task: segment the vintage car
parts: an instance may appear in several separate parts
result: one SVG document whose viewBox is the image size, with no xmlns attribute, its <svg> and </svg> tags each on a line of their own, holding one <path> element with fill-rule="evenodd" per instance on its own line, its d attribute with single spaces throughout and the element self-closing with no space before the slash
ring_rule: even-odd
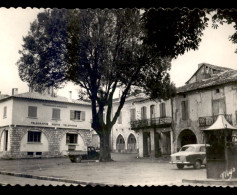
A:
<svg viewBox="0 0 237 195">
<path fill-rule="evenodd" d="M 92 146 L 88 146 L 87 148 L 88 149 L 84 151 L 80 150 L 74 150 L 68 151 L 68 156 L 71 161 L 71 162 L 76 163 L 80 163 L 82 159 L 83 160 L 98 160 L 99 158 L 99 154 L 100 152 L 96 148 Z"/>
<path fill-rule="evenodd" d="M 176 164 L 178 169 L 183 169 L 185 165 L 189 166 L 193 166 L 196 169 L 200 169 L 201 167 L 201 165 L 206 165 L 206 147 L 210 147 L 209 146 L 208 144 L 190 144 L 188 145 L 184 145 L 180 150 L 180 151 L 171 155 L 171 159 L 170 163 L 172 164 Z"/>
</svg>

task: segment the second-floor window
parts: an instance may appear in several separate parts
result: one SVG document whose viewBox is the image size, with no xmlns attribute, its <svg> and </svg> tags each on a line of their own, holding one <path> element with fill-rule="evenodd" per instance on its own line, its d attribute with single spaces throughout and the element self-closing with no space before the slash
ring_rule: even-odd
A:
<svg viewBox="0 0 237 195">
<path fill-rule="evenodd" d="M 118 118 L 118 124 L 122 124 L 122 112 L 120 110 L 120 114 Z"/>
<path fill-rule="evenodd" d="M 166 117 L 166 107 L 165 103 L 162 103 L 159 105 L 160 109 L 160 117 Z"/>
<path fill-rule="evenodd" d="M 71 110 L 70 113 L 70 120 L 74 120 L 85 121 L 85 111 Z"/>
<path fill-rule="evenodd" d="M 141 120 L 147 119 L 147 109 L 144 105 L 141 109 Z"/>
<path fill-rule="evenodd" d="M 7 106 L 4 106 L 3 111 L 3 118 L 6 118 L 7 116 Z"/>
<path fill-rule="evenodd" d="M 187 120 L 188 118 L 188 101 L 186 100 L 187 101 L 182 101 L 181 104 L 182 118 L 182 120 Z"/>
<path fill-rule="evenodd" d="M 33 106 L 28 106 L 28 117 L 33 118 L 37 118 L 37 107 Z"/>
<path fill-rule="evenodd" d="M 136 119 L 136 109 L 134 108 L 132 109 L 130 109 L 130 121 L 135 121 Z"/>
<path fill-rule="evenodd" d="M 60 109 L 57 109 L 53 108 L 52 113 L 52 119 L 57 120 L 61 119 L 60 118 Z"/>
<path fill-rule="evenodd" d="M 155 105 L 151 105 L 150 108 L 150 116 L 151 120 L 153 118 L 155 118 Z"/>
</svg>

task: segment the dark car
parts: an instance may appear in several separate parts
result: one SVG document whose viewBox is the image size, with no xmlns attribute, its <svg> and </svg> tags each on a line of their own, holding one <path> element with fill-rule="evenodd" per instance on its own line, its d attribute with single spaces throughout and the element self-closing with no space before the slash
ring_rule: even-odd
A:
<svg viewBox="0 0 237 195">
<path fill-rule="evenodd" d="M 80 160 L 98 160 L 99 158 L 100 151 L 94 147 L 92 146 L 88 146 L 86 151 L 82 151 L 78 150 L 70 151 L 68 153 L 68 157 L 70 158 L 71 162 L 75 162 L 78 163 L 82 161 Z"/>
<path fill-rule="evenodd" d="M 207 144 L 190 144 L 188 145 L 184 145 L 180 150 L 180 151 L 171 155 L 171 159 L 170 163 L 172 164 L 176 164 L 178 169 L 183 169 L 185 165 L 189 166 L 193 166 L 196 169 L 200 169 L 202 165 L 206 165 L 206 147 L 210 146 Z"/>
</svg>

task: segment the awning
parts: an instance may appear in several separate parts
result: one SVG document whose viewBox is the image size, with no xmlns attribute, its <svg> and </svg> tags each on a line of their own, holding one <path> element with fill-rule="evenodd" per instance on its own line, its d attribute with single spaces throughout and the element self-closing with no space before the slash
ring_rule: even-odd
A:
<svg viewBox="0 0 237 195">
<path fill-rule="evenodd" d="M 223 114 L 219 114 L 216 120 L 211 126 L 206 129 L 203 129 L 203 131 L 221 130 L 225 129 L 228 130 L 236 130 L 237 132 L 237 128 L 234 127 L 230 124 L 229 123 L 225 118 Z"/>
</svg>

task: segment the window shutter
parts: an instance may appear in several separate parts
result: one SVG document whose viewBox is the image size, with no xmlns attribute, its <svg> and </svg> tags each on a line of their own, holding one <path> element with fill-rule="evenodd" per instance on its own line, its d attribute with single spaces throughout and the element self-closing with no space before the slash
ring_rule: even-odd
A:
<svg viewBox="0 0 237 195">
<path fill-rule="evenodd" d="M 165 103 L 162 103 L 163 106 L 162 107 L 163 117 L 166 117 L 166 107 Z"/>
<path fill-rule="evenodd" d="M 53 109 L 52 116 L 53 119 L 60 119 L 60 109 Z"/>
<path fill-rule="evenodd" d="M 145 106 L 141 108 L 141 118 L 142 120 L 147 119 L 147 110 Z"/>
<path fill-rule="evenodd" d="M 120 114 L 118 120 L 118 124 L 122 124 L 122 112 L 120 110 Z"/>
<path fill-rule="evenodd" d="M 70 120 L 76 119 L 75 118 L 75 111 L 74 110 L 70 110 Z"/>
<path fill-rule="evenodd" d="M 187 120 L 188 118 L 188 101 L 182 101 L 181 104 L 182 116 L 182 120 Z"/>
<path fill-rule="evenodd" d="M 37 117 L 37 107 L 33 106 L 28 106 L 28 117 Z"/>
<path fill-rule="evenodd" d="M 81 111 L 81 120 L 84 121 L 85 121 L 85 111 Z"/>
<path fill-rule="evenodd" d="M 130 109 L 130 121 L 135 121 L 136 120 L 135 117 L 136 110 L 134 109 Z"/>
</svg>

